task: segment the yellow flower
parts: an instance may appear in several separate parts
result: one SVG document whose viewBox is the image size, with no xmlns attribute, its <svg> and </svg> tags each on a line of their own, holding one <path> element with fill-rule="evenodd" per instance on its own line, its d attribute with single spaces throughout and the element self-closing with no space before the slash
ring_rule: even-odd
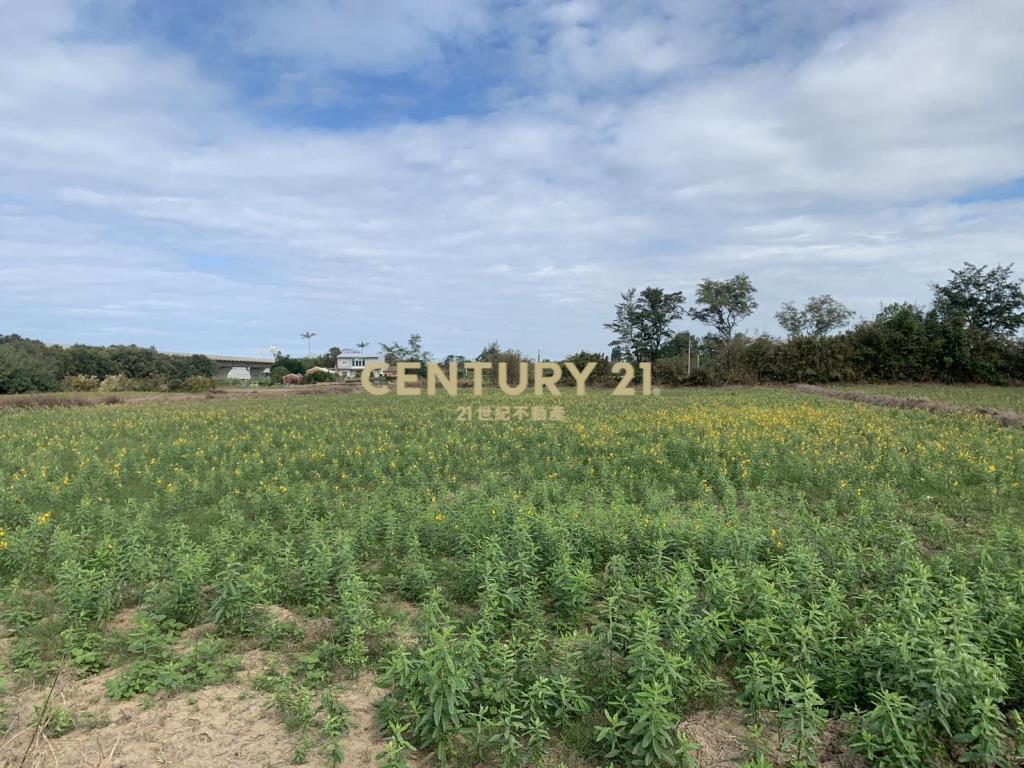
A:
<svg viewBox="0 0 1024 768">
<path fill-rule="evenodd" d="M 47 512 L 37 517 L 37 524 L 41 526 L 47 525 L 51 517 L 51 512 Z"/>
</svg>

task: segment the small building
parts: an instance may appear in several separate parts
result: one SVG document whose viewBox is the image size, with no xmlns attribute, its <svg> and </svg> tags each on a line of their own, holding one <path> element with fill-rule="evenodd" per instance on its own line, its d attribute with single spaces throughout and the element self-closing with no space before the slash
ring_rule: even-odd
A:
<svg viewBox="0 0 1024 768">
<path fill-rule="evenodd" d="M 253 378 L 251 370 L 249 367 L 241 366 L 234 366 L 228 371 L 224 377 L 228 380 L 250 382 Z"/>
<path fill-rule="evenodd" d="M 275 364 L 275 359 L 253 357 L 204 354 L 203 356 L 209 359 L 214 365 L 214 370 L 212 377 L 219 380 L 244 381 L 250 382 L 263 379 L 269 376 L 271 367 Z M 166 354 L 178 357 L 188 357 L 192 355 L 188 354 L 170 352 Z"/>
<path fill-rule="evenodd" d="M 376 362 L 384 362 L 384 357 L 376 354 L 369 354 L 365 352 L 351 349 L 342 349 L 336 360 L 335 373 L 342 378 L 349 379 L 359 378 L 367 365 Z"/>
</svg>

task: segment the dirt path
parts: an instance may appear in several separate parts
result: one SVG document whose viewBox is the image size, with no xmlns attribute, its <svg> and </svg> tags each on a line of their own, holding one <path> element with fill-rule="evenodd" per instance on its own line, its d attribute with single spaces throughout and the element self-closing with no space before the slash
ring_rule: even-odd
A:
<svg viewBox="0 0 1024 768">
<path fill-rule="evenodd" d="M 228 387 L 215 389 L 204 393 L 139 392 L 115 393 L 45 393 L 17 395 L 0 395 L 0 412 L 27 409 L 67 407 L 124 406 L 176 403 L 195 403 L 216 400 L 255 400 L 303 396 L 348 394 L 362 391 L 356 383 L 326 383 L 288 387 L 236 388 Z"/>
<path fill-rule="evenodd" d="M 1024 413 L 1009 411 L 1001 411 L 991 408 L 961 405 L 939 402 L 923 397 L 900 397 L 872 394 L 858 391 L 833 389 L 826 387 L 803 384 L 794 385 L 791 389 L 798 392 L 877 406 L 907 409 L 918 409 L 936 413 L 974 414 L 988 416 L 999 422 L 1002 426 L 1015 427 L 1024 427 Z"/>
</svg>

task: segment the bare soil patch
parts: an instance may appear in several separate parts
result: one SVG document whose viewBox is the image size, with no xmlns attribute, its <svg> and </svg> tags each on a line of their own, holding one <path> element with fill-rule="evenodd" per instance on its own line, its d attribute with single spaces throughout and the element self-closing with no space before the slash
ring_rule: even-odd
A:
<svg viewBox="0 0 1024 768">
<path fill-rule="evenodd" d="M 694 756 L 700 768 L 719 768 L 742 765 L 751 755 L 752 746 L 748 720 L 742 710 L 734 707 L 725 707 L 715 710 L 703 711 L 692 714 L 681 722 L 679 728 L 688 738 L 700 747 Z M 827 725 L 817 751 L 819 768 L 858 768 L 864 764 L 848 750 L 845 739 L 847 727 L 841 720 L 830 720 Z M 781 749 L 781 740 L 774 718 L 769 717 L 764 730 L 761 748 L 766 750 L 777 765 L 785 765 L 787 760 Z"/>
<path fill-rule="evenodd" d="M 266 654 L 252 652 L 243 656 L 243 669 L 236 681 L 170 697 L 157 696 L 150 700 L 141 696 L 129 701 L 113 701 L 106 696 L 105 683 L 122 670 L 109 670 L 83 680 L 65 672 L 57 683 L 51 705 L 68 709 L 74 718 L 76 729 L 56 739 L 40 734 L 28 755 L 26 766 L 73 768 L 156 766 L 178 766 L 224 768 L 235 766 L 278 766 L 288 764 L 297 742 L 273 714 L 268 697 L 252 689 L 251 678 L 267 667 Z M 47 688 L 35 687 L 18 693 L 19 709 L 3 747 L 4 767 L 17 765 L 28 748 L 34 728 L 30 725 L 35 709 L 45 700 Z M 309 765 L 322 765 L 312 756 Z"/>
<path fill-rule="evenodd" d="M 741 712 L 733 708 L 695 713 L 682 721 L 680 728 L 690 740 L 698 744 L 700 748 L 695 757 L 700 768 L 713 768 L 719 766 L 741 765 L 747 749 L 748 730 Z"/>
<path fill-rule="evenodd" d="M 375 724 L 374 718 L 376 705 L 385 694 L 384 690 L 376 686 L 374 674 L 364 673 L 357 678 L 339 698 L 349 711 L 349 730 L 344 739 L 345 765 L 355 768 L 362 766 L 372 766 L 376 764 L 376 756 L 384 747 L 384 743 Z"/>
<path fill-rule="evenodd" d="M 886 395 L 880 395 L 848 390 L 838 390 L 814 385 L 798 384 L 792 389 L 807 394 L 816 395 L 877 406 L 908 409 L 920 409 L 935 413 L 961 413 L 983 415 L 993 418 L 1003 426 L 1016 427 L 1024 427 L 1024 413 L 1009 411 L 1001 411 L 992 408 L 957 405 L 935 401 L 925 397 L 898 397 Z"/>
<path fill-rule="evenodd" d="M 352 394 L 362 391 L 358 384 L 341 382 L 279 387 L 244 388 L 236 387 L 222 387 L 203 393 L 150 392 L 98 393 L 41 393 L 18 395 L 0 395 L 0 411 L 43 408 L 68 407 L 87 407 L 107 405 L 144 405 L 174 403 L 192 403 L 225 399 L 261 399 L 318 395 Z"/>
<path fill-rule="evenodd" d="M 270 697 L 252 687 L 253 680 L 267 669 L 271 658 L 260 650 L 244 654 L 242 670 L 235 681 L 173 696 L 137 697 L 129 701 L 111 701 L 103 685 L 122 670 L 109 670 L 84 680 L 65 672 L 57 682 L 52 701 L 55 706 L 67 708 L 74 714 L 76 729 L 56 739 L 39 735 L 24 764 L 36 768 L 139 768 L 153 766 L 172 766 L 184 768 L 266 768 L 290 765 L 300 737 L 287 731 L 275 713 Z M 342 741 L 346 766 L 372 766 L 385 744 L 374 723 L 374 708 L 385 692 L 375 685 L 374 675 L 366 673 L 353 682 L 340 697 L 350 713 L 350 729 Z M 19 765 L 32 737 L 32 714 L 47 696 L 48 687 L 34 686 L 17 693 L 17 711 L 8 733 L 0 738 L 0 768 L 12 768 Z M 311 750 L 304 765 L 317 768 L 327 765 L 322 757 Z"/>
</svg>

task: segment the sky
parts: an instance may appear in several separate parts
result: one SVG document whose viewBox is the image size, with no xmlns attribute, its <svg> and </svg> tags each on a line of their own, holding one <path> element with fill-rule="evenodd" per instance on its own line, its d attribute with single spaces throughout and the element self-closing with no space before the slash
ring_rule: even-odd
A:
<svg viewBox="0 0 1024 768">
<path fill-rule="evenodd" d="M 0 331 L 56 343 L 133 343 L 173 352 L 253 355 L 271 346 L 304 354 L 303 331 L 314 331 L 313 350 L 404 340 L 415 331 L 433 353 L 475 355 L 489 341 L 550 357 L 607 348 L 615 303 L 623 289 L 656 285 L 692 296 L 699 280 L 749 273 L 761 307 L 742 330 L 779 332 L 773 316 L 783 302 L 829 292 L 866 318 L 891 301 L 928 302 L 929 286 L 961 263 L 1024 263 L 1024 3 L 1019 0 L 690 0 L 590 0 L 499 2 L 484 0 L 0 0 Z"/>
</svg>

